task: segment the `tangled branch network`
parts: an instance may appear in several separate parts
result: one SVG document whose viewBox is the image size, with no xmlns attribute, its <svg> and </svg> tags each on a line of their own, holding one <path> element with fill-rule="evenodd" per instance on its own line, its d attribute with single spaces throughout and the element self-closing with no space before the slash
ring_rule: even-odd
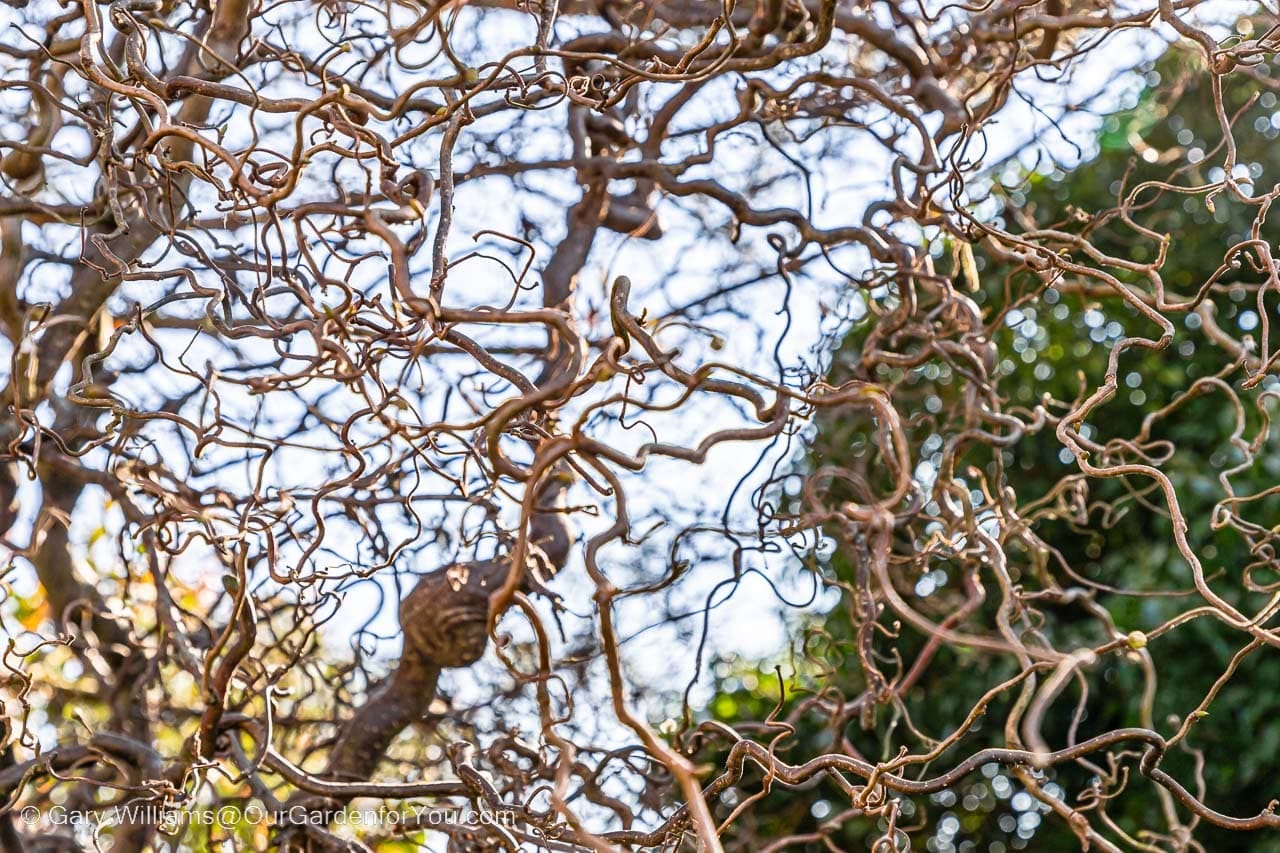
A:
<svg viewBox="0 0 1280 853">
<path fill-rule="evenodd" d="M 1277 195 L 1238 161 L 1235 85 L 1274 90 L 1275 20 L 1248 3 L 1249 30 L 1226 40 L 1195 1 L 933 0 L 322 0 L 6 0 L 0 10 L 0 324 L 3 328 L 0 530 L 4 535 L 0 849 L 392 849 L 397 842 L 447 850 L 841 849 L 845 826 L 872 826 L 871 850 L 907 850 L 935 828 L 906 819 L 907 807 L 995 766 L 1090 850 L 1202 850 L 1197 829 L 1276 830 L 1273 808 L 1242 815 L 1208 791 L 1195 725 L 1248 656 L 1274 654 L 1280 593 L 1261 576 L 1276 567 L 1275 488 L 1237 493 L 1236 478 L 1269 451 L 1278 351 L 1269 329 L 1280 278 L 1265 220 Z M 1070 121 L 1091 111 L 1083 80 L 1156 43 L 1184 52 L 1187 81 L 1211 97 L 1210 179 L 1135 148 L 1164 178 L 1120 183 L 1112 207 L 1051 225 L 1030 208 L 994 216 L 996 152 L 1070 136 Z M 1126 318 L 1102 372 L 1080 369 L 1075 398 L 1015 399 L 1003 333 L 1008 317 L 1074 297 L 1104 301 Z M 1136 591 L 1089 578 L 1041 529 L 1060 517 L 1086 528 L 1121 510 L 1164 517 L 1188 584 Z M 1159 430 L 1191 400 L 1209 394 L 1235 419 L 1210 518 L 1189 518 L 1167 465 L 1178 447 Z M 1221 364 L 1132 430 L 1107 418 L 1133 357 L 1164 354 L 1192 316 Z M 789 666 L 757 716 L 706 711 L 724 638 L 768 631 L 760 600 L 773 600 Z M 1252 222 L 1207 280 L 1175 278 L 1157 199 L 1247 209 Z M 1195 706 L 1157 720 L 1159 642 L 1211 620 L 1240 647 Z M 140 820 L 59 826 L 48 816 L 148 803 L 172 809 L 249 803 L 278 820 L 213 826 Z M 973 704 L 938 732 L 913 720 L 913 690 L 969 654 Z M 1096 730 L 1087 720 L 1109 660 L 1143 673 L 1132 724 Z M 1067 454 L 1048 491 L 1020 494 L 1014 457 L 1032 436 Z M 801 832 L 763 819 L 779 795 L 821 789 L 840 804 Z M 1250 335 L 1219 322 L 1214 305 L 1242 269 L 1262 327 Z M 1192 540 L 1201 523 L 1247 542 L 1252 567 L 1218 567 Z M 1151 625 L 1118 625 L 1110 604 L 1134 595 L 1177 605 Z M 1110 804 L 1141 780 L 1151 801 L 1142 827 L 1112 817 Z M 426 804 L 404 820 L 353 827 L 343 810 L 370 803 L 393 809 Z M 917 592 L 945 564 L 949 595 Z M 924 377 L 951 376 L 949 393 L 920 394 Z M 1184 774 L 1168 769 L 1174 748 L 1199 756 Z M 1095 237 L 1104 227 L 1125 230 L 1129 252 Z"/>
</svg>

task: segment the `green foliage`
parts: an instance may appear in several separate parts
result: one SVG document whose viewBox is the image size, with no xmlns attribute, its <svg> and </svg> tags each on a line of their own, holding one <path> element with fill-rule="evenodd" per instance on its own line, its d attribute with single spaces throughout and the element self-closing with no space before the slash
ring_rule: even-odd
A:
<svg viewBox="0 0 1280 853">
<path fill-rule="evenodd" d="M 1236 339 L 1261 332 L 1257 291 L 1265 276 L 1222 255 L 1247 236 L 1257 210 L 1227 199 L 1148 188 L 1136 196 L 1136 221 L 1167 236 L 1165 244 L 1137 232 L 1114 213 L 1120 200 L 1145 180 L 1167 180 L 1176 167 L 1179 186 L 1199 186 L 1221 179 L 1222 134 L 1195 55 L 1173 49 L 1146 73 L 1147 86 L 1134 108 L 1105 118 L 1095 154 L 1068 173 L 1008 170 L 994 191 L 1001 203 L 1000 221 L 1010 231 L 1050 228 L 1082 235 L 1104 253 L 1145 263 L 1168 251 L 1161 273 L 1172 300 L 1192 297 L 1225 263 L 1228 269 L 1207 299 L 1218 325 Z M 1008 553 L 1013 580 L 1038 590 L 1047 574 L 1092 595 L 1122 633 L 1148 630 L 1197 605 L 1190 569 L 1173 546 L 1172 523 L 1146 479 L 1067 479 L 1080 471 L 1048 425 L 997 451 L 976 443 L 961 450 L 955 471 L 975 468 L 983 480 L 1013 489 L 1020 509 L 1038 507 L 1033 530 L 1083 577 L 1073 584 L 1049 554 Z M 1221 595 L 1248 613 L 1267 601 L 1272 578 L 1237 532 L 1211 524 L 1214 506 L 1226 496 L 1219 478 L 1245 458 L 1230 441 L 1240 416 L 1247 436 L 1258 431 L 1261 387 L 1241 389 L 1244 376 L 1197 313 L 1164 312 L 1178 324 L 1172 346 L 1161 351 L 1131 349 L 1119 360 L 1120 391 L 1085 428 L 1098 442 L 1136 437 L 1150 414 L 1178 401 L 1178 409 L 1152 423 L 1151 438 L 1168 442 L 1160 468 L 1171 478 L 1190 524 L 1189 539 Z M 1058 279 L 1051 288 L 1035 274 L 1002 266 L 977 248 L 980 290 L 973 295 L 996 338 L 1000 394 L 1026 422 L 1038 404 L 1053 412 L 1103 383 L 1112 347 L 1124 336 L 1158 337 L 1158 327 L 1097 282 Z M 1206 803 L 1229 814 L 1253 815 L 1279 793 L 1271 776 L 1280 746 L 1280 659 L 1261 652 L 1251 656 L 1193 729 L 1187 748 L 1171 751 L 1162 765 L 1178 779 L 1194 781 L 1202 757 Z M 1026 796 L 1008 772 L 991 765 L 945 794 L 910 802 L 900 822 L 932 826 L 931 850 L 1077 849 L 1080 843 L 1064 823 Z M 1241 647 L 1241 633 L 1200 618 L 1151 640 L 1148 649 L 1159 677 L 1152 724 L 1166 736 L 1177 730 Z M 912 726 L 937 738 L 953 731 L 984 692 L 1018 671 L 1011 657 L 944 647 L 902 700 Z M 968 381 L 939 359 L 912 369 L 881 367 L 874 378 L 895 383 L 894 404 L 908 421 L 918 480 L 941 462 L 940 447 L 964 425 L 948 417 Z M 1235 116 L 1238 174 L 1265 188 L 1280 179 L 1277 97 L 1247 78 L 1225 77 L 1227 114 Z M 854 748 L 870 760 L 893 758 L 908 717 L 883 706 L 873 720 L 852 715 L 841 731 L 831 731 L 821 715 L 797 715 L 795 734 L 778 741 L 783 760 Z M 729 849 L 814 830 L 848 805 L 832 785 L 801 791 L 774 790 L 735 831 Z M 1120 727 L 1142 725 L 1139 708 L 1144 679 L 1138 655 L 1112 655 L 1098 664 L 1078 739 Z M 845 698 L 865 688 L 847 595 L 822 621 L 822 662 Z M 854 468 L 874 487 L 878 461 L 866 438 L 867 421 L 824 422 L 808 464 Z M 916 590 L 912 606 L 941 619 L 964 600 L 958 567 L 935 562 L 903 584 Z M 724 721 L 762 719 L 777 701 L 776 679 L 760 674 L 751 690 L 735 679 L 709 709 Z M 1131 781 L 1107 811 L 1125 831 L 1136 835 L 1159 823 L 1156 788 L 1130 767 Z M 1079 608 L 1047 607 L 1041 629 L 1057 649 L 1074 648 L 1111 640 Z M 921 774 L 939 773 L 979 748 L 1004 744 L 1000 726 L 1017 691 L 1008 691 L 966 737 Z M 1254 494 L 1280 482 L 1280 450 L 1273 439 L 1249 467 L 1229 474 L 1236 494 Z M 1207 850 L 1280 850 L 1274 838 L 1220 831 L 1201 823 L 1193 835 Z M 868 820 L 853 820 L 833 837 L 842 850 L 866 849 L 884 830 Z M 871 317 L 851 330 L 837 359 L 834 382 L 848 376 L 872 327 Z M 1066 692 L 1042 727 L 1049 744 L 1067 743 L 1074 693 Z M 1090 784 L 1092 771 L 1064 765 L 1047 776 L 1070 801 Z M 900 625 L 893 643 L 908 667 L 928 638 Z M 1280 495 L 1250 504 L 1249 519 L 1280 521 Z M 823 566 L 823 572 L 848 581 L 855 567 L 843 548 Z M 1238 412 L 1232 395 L 1195 381 L 1222 374 L 1244 404 Z M 931 247 L 943 270 L 956 247 L 939 238 Z M 968 624 L 994 625 L 995 604 L 989 600 Z M 1147 292 L 1152 286 L 1130 271 L 1106 270 Z M 1187 595 L 1140 596 L 1107 591 L 1181 591 Z M 796 708 L 804 695 L 791 697 L 781 715 Z M 1260 307 L 1275 316 L 1275 295 Z"/>
</svg>

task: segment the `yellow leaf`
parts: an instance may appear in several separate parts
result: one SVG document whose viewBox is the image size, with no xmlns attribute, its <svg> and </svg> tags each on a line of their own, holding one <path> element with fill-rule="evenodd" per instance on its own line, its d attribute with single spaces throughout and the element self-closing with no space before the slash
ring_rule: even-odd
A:
<svg viewBox="0 0 1280 853">
<path fill-rule="evenodd" d="M 26 607 L 20 607 L 18 611 L 18 619 L 21 625 L 27 630 L 34 631 L 38 629 L 49 613 L 49 606 L 47 600 L 42 600 L 34 608 Z"/>
</svg>

